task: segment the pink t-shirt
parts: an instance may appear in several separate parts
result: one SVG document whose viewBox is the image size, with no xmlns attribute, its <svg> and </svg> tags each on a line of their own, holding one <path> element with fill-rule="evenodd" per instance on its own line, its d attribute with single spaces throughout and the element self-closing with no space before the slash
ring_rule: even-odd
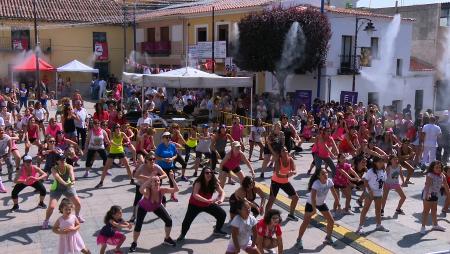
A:
<svg viewBox="0 0 450 254">
<path fill-rule="evenodd" d="M 336 173 L 333 179 L 334 184 L 337 186 L 346 186 L 351 182 L 346 178 L 347 177 L 338 170 L 341 169 L 348 174 L 350 169 L 351 169 L 351 165 L 349 163 L 345 163 L 341 164 L 338 163 L 336 166 Z"/>
<path fill-rule="evenodd" d="M 231 135 L 234 141 L 240 141 L 242 136 L 243 136 L 243 132 L 244 126 L 241 124 L 237 125 L 235 124 L 233 124 L 231 131 Z"/>
<path fill-rule="evenodd" d="M 332 138 L 330 137 L 324 142 L 317 142 L 317 153 L 320 158 L 329 158 L 330 156 L 330 154 L 328 150 L 326 149 L 325 144 L 329 147 L 333 146 L 332 145 Z"/>
<path fill-rule="evenodd" d="M 57 122 L 53 128 L 51 127 L 53 126 L 49 125 L 47 126 L 46 131 L 46 135 L 49 135 L 53 137 L 54 138 L 56 138 L 57 134 L 58 131 L 62 130 L 61 125 L 58 123 Z"/>
</svg>

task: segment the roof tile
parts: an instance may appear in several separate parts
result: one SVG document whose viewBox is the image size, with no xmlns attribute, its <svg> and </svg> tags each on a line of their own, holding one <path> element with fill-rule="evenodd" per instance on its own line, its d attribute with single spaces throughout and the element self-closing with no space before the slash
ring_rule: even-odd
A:
<svg viewBox="0 0 450 254">
<path fill-rule="evenodd" d="M 81 22 L 122 23 L 121 14 L 122 12 L 121 5 L 112 0 L 36 0 L 37 12 L 37 19 L 52 22 Z M 33 0 L 0 0 L 0 17 L 3 19 L 10 19 L 29 20 L 33 19 Z"/>
<path fill-rule="evenodd" d="M 214 5 L 215 11 L 229 10 L 243 8 L 258 6 L 267 5 L 276 1 L 272 0 L 213 0 L 206 3 L 200 3 L 196 5 L 195 4 L 190 6 L 177 8 L 165 8 L 158 10 L 141 14 L 136 18 L 139 20 L 143 20 L 155 18 L 160 17 L 178 15 L 185 15 L 203 13 L 211 11 Z"/>
<path fill-rule="evenodd" d="M 415 72 L 424 71 L 433 71 L 435 70 L 433 66 L 432 65 L 419 60 L 420 59 L 414 58 L 416 57 L 411 57 L 410 60 L 410 71 L 417 71 Z"/>
</svg>

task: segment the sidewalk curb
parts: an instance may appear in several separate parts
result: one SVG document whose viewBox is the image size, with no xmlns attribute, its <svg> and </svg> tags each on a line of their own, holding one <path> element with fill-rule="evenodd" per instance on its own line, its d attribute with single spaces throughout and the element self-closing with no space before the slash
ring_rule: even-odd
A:
<svg viewBox="0 0 450 254">
<path fill-rule="evenodd" d="M 335 223 L 333 230 L 333 236 L 340 241 L 363 253 L 372 254 L 372 253 L 381 254 L 392 254 L 393 252 L 374 242 L 364 237 L 358 235 L 353 231 L 345 227 Z M 278 193 L 275 203 L 279 206 L 288 211 L 290 204 L 290 199 L 286 196 Z M 316 227 L 324 231 L 326 227 L 326 223 L 325 219 L 321 216 L 316 214 L 312 218 L 311 224 Z M 268 198 L 270 194 L 270 188 L 265 184 L 260 183 L 256 183 L 256 186 L 260 188 Z M 302 218 L 304 217 L 305 207 L 301 205 L 297 205 L 296 210 L 296 215 Z"/>
</svg>

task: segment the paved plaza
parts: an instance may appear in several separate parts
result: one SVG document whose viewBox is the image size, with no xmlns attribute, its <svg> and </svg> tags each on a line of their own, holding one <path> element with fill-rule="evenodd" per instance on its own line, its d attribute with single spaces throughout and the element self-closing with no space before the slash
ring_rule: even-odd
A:
<svg viewBox="0 0 450 254">
<path fill-rule="evenodd" d="M 303 238 L 304 248 L 303 253 L 354 253 L 358 252 L 373 253 L 425 253 L 450 251 L 450 220 L 448 215 L 439 214 L 439 224 L 447 228 L 447 232 L 429 232 L 423 236 L 419 233 L 422 207 L 421 194 L 425 178 L 421 173 L 417 172 L 412 180 L 414 183 L 405 189 L 407 199 L 403 207 L 406 215 L 393 215 L 399 197 L 391 191 L 385 210 L 384 226 L 389 229 L 389 233 L 374 231 L 374 209 L 369 210 L 366 230 L 367 234 L 362 238 L 353 233 L 359 222 L 359 211 L 356 202 L 352 200 L 354 215 L 336 216 L 336 225 L 333 233 L 337 240 L 334 247 L 322 245 L 325 236 L 323 224 L 318 216 Z M 50 230 L 42 230 L 41 226 L 44 219 L 45 210 L 36 208 L 38 201 L 38 194 L 33 192 L 33 188 L 28 188 L 19 195 L 20 211 L 13 213 L 8 212 L 12 206 L 11 193 L 12 183 L 5 181 L 9 193 L 0 194 L 0 245 L 1 253 L 56 253 L 59 238 Z M 134 196 L 134 186 L 130 185 L 124 168 L 113 168 L 102 189 L 93 189 L 99 181 L 101 162 L 95 161 L 93 173 L 89 178 L 83 178 L 84 159 L 76 170 L 77 182 L 75 187 L 81 199 L 82 214 L 87 221 L 81 225 L 80 232 L 88 248 L 94 253 L 99 253 L 99 248 L 96 244 L 96 236 L 103 225 L 103 217 L 111 205 L 120 205 L 124 212 L 124 219 L 129 219 L 131 215 L 131 208 Z M 175 247 L 163 246 L 164 223 L 149 212 L 146 217 L 138 243 L 138 253 L 224 253 L 230 238 L 217 238 L 212 235 L 215 219 L 204 212 L 196 218 L 183 244 L 179 244 Z M 304 151 L 295 161 L 298 173 L 291 181 L 300 196 L 298 211 L 300 218 L 306 201 L 308 177 L 306 172 L 312 159 L 310 152 L 310 144 L 303 144 Z M 177 238 L 180 232 L 194 178 L 190 178 L 190 182 L 180 182 L 179 203 L 169 202 L 166 207 L 173 220 L 172 238 Z M 294 245 L 300 222 L 283 221 L 283 237 L 285 253 L 299 253 Z M 283 213 L 283 218 L 287 216 L 284 193 L 280 191 L 278 204 Z M 122 249 L 126 254 L 132 240 L 132 231 L 123 231 L 127 237 Z M 266 174 L 266 179 L 256 179 L 266 193 L 270 184 L 270 174 Z M 225 188 L 226 196 L 230 196 L 238 186 L 227 184 Z M 254 167 L 258 173 L 262 161 L 253 161 Z M 51 226 L 59 215 L 56 210 L 50 220 Z M 6 168 L 3 164 L 2 178 L 6 179 Z M 260 151 L 256 150 L 252 159 L 256 160 Z M 222 206 L 228 212 L 229 206 L 226 201 Z M 92 112 L 92 103 L 87 103 L 87 109 Z M 332 206 L 331 194 L 329 195 L 327 203 Z M 187 169 L 187 175 L 192 176 L 193 170 Z M 30 154 L 34 156 L 37 149 L 32 149 Z M 19 144 L 19 149 L 23 152 L 23 144 Z M 247 166 L 243 166 L 244 172 L 248 172 Z M 225 227 L 225 231 L 230 232 L 230 227 Z M 439 209 L 441 210 L 443 199 L 441 199 Z M 47 191 L 50 185 L 46 183 Z"/>
</svg>

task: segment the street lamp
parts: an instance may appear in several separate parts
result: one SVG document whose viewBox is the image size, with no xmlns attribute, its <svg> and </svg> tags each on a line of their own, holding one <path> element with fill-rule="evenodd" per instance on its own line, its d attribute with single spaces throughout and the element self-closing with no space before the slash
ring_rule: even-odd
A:
<svg viewBox="0 0 450 254">
<path fill-rule="evenodd" d="M 355 91 L 356 74 L 357 70 L 358 72 L 356 63 L 357 57 L 357 51 L 358 33 L 359 31 L 365 23 L 363 22 L 366 22 L 366 26 L 363 30 L 364 32 L 365 30 L 370 37 L 374 31 L 376 31 L 375 27 L 371 19 L 356 17 L 355 26 L 355 35 L 354 33 L 355 41 L 354 47 L 353 64 L 353 74 L 352 87 L 352 91 Z M 359 21 L 362 21 L 360 25 Z"/>
</svg>

